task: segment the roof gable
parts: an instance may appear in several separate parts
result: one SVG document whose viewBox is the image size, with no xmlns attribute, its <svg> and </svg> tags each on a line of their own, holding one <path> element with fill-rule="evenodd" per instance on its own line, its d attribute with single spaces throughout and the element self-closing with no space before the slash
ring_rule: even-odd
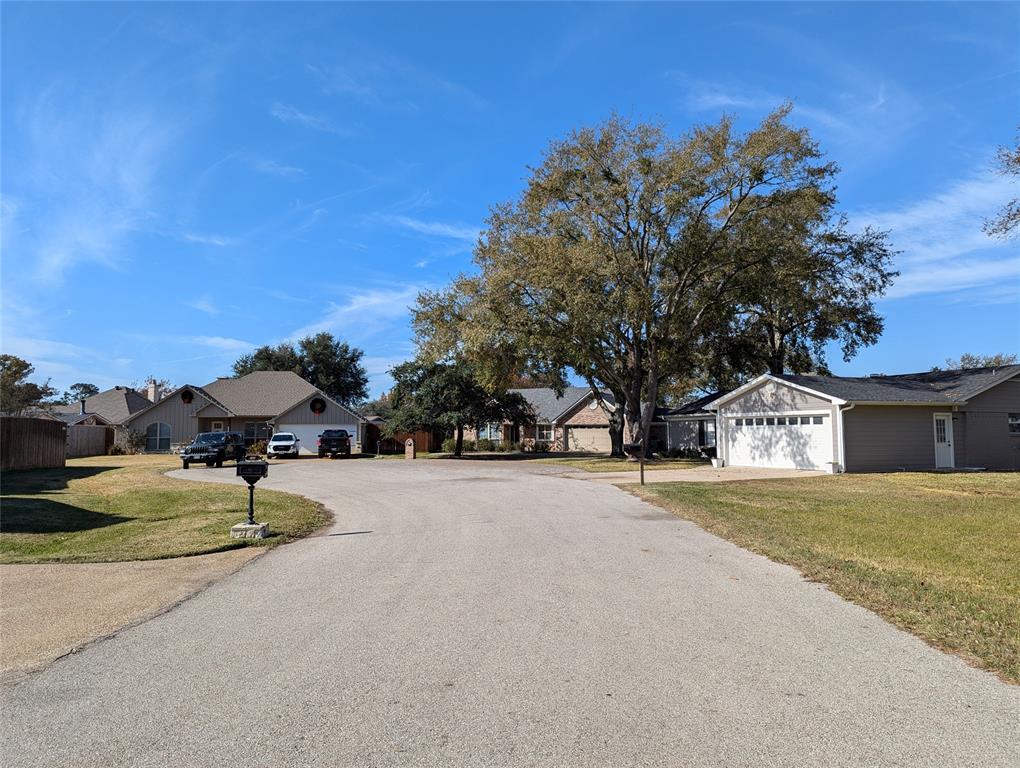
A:
<svg viewBox="0 0 1020 768">
<path fill-rule="evenodd" d="M 116 386 L 85 399 L 85 411 L 90 414 L 96 414 L 110 424 L 123 424 L 133 415 L 151 406 L 151 401 L 130 387 Z M 77 402 L 54 409 L 59 413 L 66 414 L 81 414 L 81 404 Z"/>
<path fill-rule="evenodd" d="M 204 391 L 235 416 L 276 416 L 291 409 L 305 399 L 320 392 L 317 388 L 293 372 L 287 371 L 258 371 L 239 378 L 220 378 L 203 387 Z"/>
<path fill-rule="evenodd" d="M 565 413 L 572 409 L 586 397 L 592 395 L 589 387 L 566 387 L 560 396 L 551 388 L 522 388 L 509 391 L 522 395 L 532 408 L 537 420 L 545 422 L 552 422 Z"/>
</svg>

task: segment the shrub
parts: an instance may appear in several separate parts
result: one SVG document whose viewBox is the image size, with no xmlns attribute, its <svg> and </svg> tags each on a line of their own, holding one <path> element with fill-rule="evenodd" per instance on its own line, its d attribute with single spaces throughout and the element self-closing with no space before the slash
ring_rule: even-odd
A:
<svg viewBox="0 0 1020 768">
<path fill-rule="evenodd" d="M 465 452 L 473 452 L 477 450 L 477 445 L 475 441 L 465 439 L 463 443 L 462 450 Z"/>
<path fill-rule="evenodd" d="M 443 440 L 441 447 L 442 452 L 447 453 L 453 453 L 456 448 L 456 440 L 454 437 L 450 437 Z"/>
<path fill-rule="evenodd" d="M 550 448 L 550 443 L 543 441 L 535 441 L 533 451 L 543 453 L 548 452 Z"/>
<path fill-rule="evenodd" d="M 135 454 L 144 451 L 146 444 L 146 434 L 132 430 L 128 432 L 124 442 L 120 445 L 126 454 Z"/>
<path fill-rule="evenodd" d="M 116 443 L 110 446 L 109 455 L 117 456 L 118 455 L 124 455 L 126 452 L 125 448 L 121 445 Z"/>
<path fill-rule="evenodd" d="M 489 439 L 478 439 L 476 448 L 478 451 L 489 452 L 496 450 L 496 443 Z"/>
<path fill-rule="evenodd" d="M 262 456 L 267 454 L 267 441 L 257 441 L 247 449 L 247 453 Z"/>
</svg>

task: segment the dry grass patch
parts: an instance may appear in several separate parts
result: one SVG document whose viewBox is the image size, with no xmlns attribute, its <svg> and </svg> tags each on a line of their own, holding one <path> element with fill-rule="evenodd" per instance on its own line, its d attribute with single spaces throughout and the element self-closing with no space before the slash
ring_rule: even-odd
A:
<svg viewBox="0 0 1020 768">
<path fill-rule="evenodd" d="M 639 471 L 639 463 L 628 459 L 603 456 L 559 456 L 554 457 L 534 459 L 535 463 L 560 465 L 593 473 L 602 472 Z M 678 458 L 674 459 L 656 459 L 645 461 L 645 471 L 666 470 L 678 470 L 704 467 L 710 463 L 706 460 Z"/>
<path fill-rule="evenodd" d="M 796 567 L 809 578 L 825 583 L 840 595 L 874 611 L 939 648 L 958 654 L 1014 683 L 1020 682 L 1020 473 L 941 474 L 899 473 L 878 475 L 850 475 L 707 484 L 659 484 L 632 491 L 745 548 Z"/>
<path fill-rule="evenodd" d="M 330 514 L 322 505 L 304 498 L 275 491 L 256 490 L 257 520 L 269 523 L 272 537 L 262 540 L 237 540 L 229 538 L 229 527 L 246 519 L 247 489 L 242 486 L 186 482 L 167 477 L 164 473 L 179 466 L 177 458 L 168 456 L 110 456 L 70 460 L 63 469 L 4 472 L 0 489 L 3 509 L 0 518 L 0 563 L 93 562 L 158 559 L 206 553 L 247 546 L 272 546 L 307 535 L 327 522 Z"/>
</svg>

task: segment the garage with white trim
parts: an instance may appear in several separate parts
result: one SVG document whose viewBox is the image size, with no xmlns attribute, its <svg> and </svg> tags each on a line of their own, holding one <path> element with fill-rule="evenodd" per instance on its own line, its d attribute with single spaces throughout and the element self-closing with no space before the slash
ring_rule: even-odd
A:
<svg viewBox="0 0 1020 768">
<path fill-rule="evenodd" d="M 833 458 L 832 414 L 791 415 L 782 416 L 761 416 L 727 417 L 728 425 L 726 430 L 728 463 L 735 466 L 820 470 L 830 470 Z"/>
<path fill-rule="evenodd" d="M 708 407 L 717 412 L 720 457 L 729 466 L 836 471 L 840 465 L 838 432 L 841 400 L 767 374 L 710 403 Z"/>
</svg>

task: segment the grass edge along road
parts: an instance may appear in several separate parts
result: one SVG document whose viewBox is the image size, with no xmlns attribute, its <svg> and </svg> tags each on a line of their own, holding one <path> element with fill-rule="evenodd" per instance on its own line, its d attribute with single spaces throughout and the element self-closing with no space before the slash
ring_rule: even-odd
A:
<svg viewBox="0 0 1020 768">
<path fill-rule="evenodd" d="M 177 457 L 165 455 L 138 455 L 134 456 L 102 456 L 69 460 L 65 468 L 4 472 L 0 494 L 4 510 L 0 524 L 0 563 L 76 563 L 160 559 L 202 554 L 249 546 L 272 547 L 310 534 L 332 519 L 330 514 L 321 504 L 290 493 L 256 489 L 256 518 L 269 524 L 271 535 L 268 539 L 230 539 L 229 528 L 246 518 L 248 490 L 243 486 L 185 481 L 167 477 L 164 472 L 180 467 Z M 201 481 L 201 470 L 194 470 L 194 480 Z"/>
<path fill-rule="evenodd" d="M 826 584 L 833 592 L 874 612 L 939 649 L 954 653 L 1014 684 L 1020 680 L 1020 473 L 898 473 L 827 476 L 711 484 L 680 483 L 660 484 L 627 490 L 744 548 L 797 568 L 806 578 Z"/>
</svg>

